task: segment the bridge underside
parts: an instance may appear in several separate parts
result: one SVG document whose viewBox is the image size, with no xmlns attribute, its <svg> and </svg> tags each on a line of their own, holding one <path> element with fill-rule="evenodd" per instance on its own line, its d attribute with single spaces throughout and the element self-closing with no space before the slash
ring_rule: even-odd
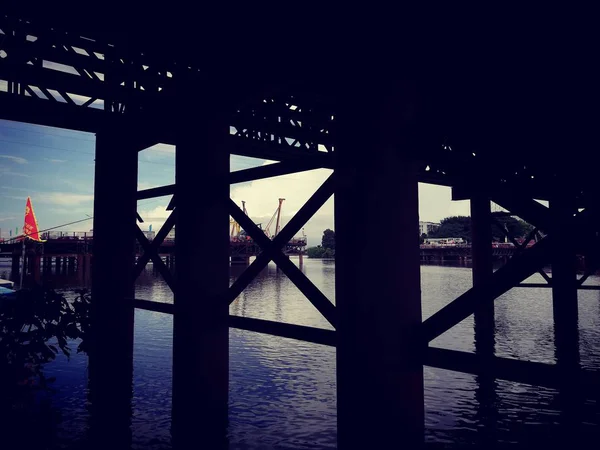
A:
<svg viewBox="0 0 600 450">
<path fill-rule="evenodd" d="M 577 280 L 575 254 L 583 254 L 596 261 L 598 239 L 596 168 L 586 163 L 597 139 L 590 125 L 588 86 L 582 76 L 572 85 L 561 68 L 547 71 L 543 51 L 532 58 L 522 46 L 510 52 L 488 51 L 473 64 L 472 52 L 460 53 L 447 39 L 416 52 L 397 39 L 366 54 L 349 39 L 343 46 L 322 36 L 318 42 L 289 40 L 283 53 L 274 42 L 229 26 L 227 37 L 217 36 L 205 45 L 191 34 L 133 29 L 125 19 L 110 28 L 117 32 L 102 33 L 74 27 L 50 13 L 46 18 L 22 12 L 29 22 L 11 16 L 0 20 L 0 118 L 96 133 L 93 294 L 96 340 L 91 366 L 96 392 L 93 403 L 99 422 L 126 436 L 130 404 L 134 307 L 174 314 L 173 429 L 175 443 L 199 437 L 218 446 L 224 443 L 227 420 L 229 326 L 337 347 L 338 431 L 340 448 L 389 448 L 400 436 L 409 444 L 419 445 L 423 438 L 423 365 L 562 389 L 567 417 L 597 387 L 597 375 L 578 367 L 577 291 L 586 279 Z M 474 287 L 423 322 L 420 299 L 417 183 L 421 181 L 453 187 L 455 197 L 472 199 Z M 557 365 L 541 364 L 494 357 L 493 300 L 550 263 L 552 269 Z M 229 198 L 229 184 L 319 168 L 333 168 L 332 174 L 274 240 L 270 240 Z M 336 330 L 323 330 L 228 315 L 228 306 L 270 261 L 274 261 Z M 334 193 L 336 233 L 336 302 L 325 297 L 280 250 Z M 502 269 L 492 273 L 490 199 L 533 225 L 546 236 L 530 248 L 523 246 Z M 137 192 L 137 152 L 160 142 L 176 145 L 176 185 Z M 262 249 L 259 255 L 230 288 L 228 279 L 230 214 Z M 136 224 L 136 200 L 175 193 L 177 202 L 163 228 L 150 243 Z M 151 259 L 175 294 L 174 306 L 134 298 L 134 281 Z M 476 354 L 431 348 L 428 343 L 470 315 L 475 314 Z M 369 231 L 373 215 L 384 213 L 395 226 L 395 240 L 406 252 L 380 252 L 381 239 Z M 159 257 L 159 247 L 175 223 L 177 272 L 174 276 Z M 229 173 L 229 154 L 276 160 L 277 164 Z M 112 232 L 115 214 L 124 224 L 116 237 Z M 145 252 L 135 264 L 136 238 Z M 369 262 L 372 254 L 379 254 L 377 270 Z M 382 57 L 390 47 L 397 60 Z M 196 257 L 198 253 L 211 254 L 211 261 Z M 251 57 L 238 47 L 254 49 Z M 550 200 L 549 208 L 534 199 Z M 197 235 L 212 237 L 199 243 Z"/>
</svg>

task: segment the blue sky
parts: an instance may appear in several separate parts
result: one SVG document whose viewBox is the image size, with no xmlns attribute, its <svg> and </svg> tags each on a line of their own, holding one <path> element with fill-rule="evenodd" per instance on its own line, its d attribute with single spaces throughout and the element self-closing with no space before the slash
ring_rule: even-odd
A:
<svg viewBox="0 0 600 450">
<path fill-rule="evenodd" d="M 0 226 L 2 237 L 7 238 L 10 230 L 23 226 L 25 203 L 27 196 L 31 196 L 40 229 L 44 229 L 83 219 L 93 215 L 94 146 L 95 136 L 92 134 L 0 120 Z M 322 169 L 232 186 L 231 198 L 238 203 L 245 199 L 249 214 L 256 222 L 266 224 L 276 209 L 279 196 L 286 199 L 282 211 L 284 225 L 326 178 L 331 171 Z M 160 144 L 139 153 L 138 190 L 174 183 L 174 146 Z M 468 202 L 451 202 L 449 188 L 420 184 L 420 220 L 437 221 L 452 214 L 468 214 Z M 168 216 L 166 209 L 170 196 L 138 201 L 138 211 L 145 221 L 141 226 L 145 230 L 151 224 L 156 231 Z M 333 217 L 333 199 L 329 200 L 306 226 L 305 231 L 311 244 L 319 243 L 323 229 L 334 228 Z M 251 158 L 231 157 L 231 171 L 266 164 L 270 162 Z M 60 228 L 66 231 L 89 231 L 92 227 L 92 220 Z M 114 225 L 118 227 L 118 217 Z"/>
</svg>

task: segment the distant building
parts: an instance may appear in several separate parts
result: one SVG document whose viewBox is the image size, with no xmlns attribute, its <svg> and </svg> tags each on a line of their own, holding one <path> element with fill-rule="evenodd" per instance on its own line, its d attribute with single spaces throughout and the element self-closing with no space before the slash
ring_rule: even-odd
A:
<svg viewBox="0 0 600 450">
<path fill-rule="evenodd" d="M 432 232 L 436 230 L 440 227 L 440 223 L 428 222 L 423 221 L 419 221 L 419 235 L 427 234 L 428 235 Z"/>
</svg>

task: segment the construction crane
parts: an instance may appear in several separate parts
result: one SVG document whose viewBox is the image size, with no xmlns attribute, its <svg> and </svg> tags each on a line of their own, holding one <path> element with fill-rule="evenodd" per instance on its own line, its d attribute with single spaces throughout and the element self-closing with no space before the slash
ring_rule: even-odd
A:
<svg viewBox="0 0 600 450">
<path fill-rule="evenodd" d="M 272 239 L 279 233 L 281 224 L 280 219 L 281 221 L 281 211 L 284 198 L 279 198 L 279 202 L 278 206 L 270 220 L 265 228 L 264 232 L 268 237 Z M 275 232 L 272 236 L 270 232 L 270 227 L 276 218 Z"/>
<path fill-rule="evenodd" d="M 239 235 L 241 231 L 241 227 L 239 223 L 237 223 L 234 219 L 230 217 L 230 237 L 234 237 Z M 247 216 L 247 212 L 245 204 L 246 202 L 242 200 L 241 202 L 243 211 Z"/>
</svg>

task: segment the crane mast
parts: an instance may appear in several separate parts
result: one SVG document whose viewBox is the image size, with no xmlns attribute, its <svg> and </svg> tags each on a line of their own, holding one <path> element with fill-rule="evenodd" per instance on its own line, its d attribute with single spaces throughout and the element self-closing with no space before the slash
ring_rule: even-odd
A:
<svg viewBox="0 0 600 450">
<path fill-rule="evenodd" d="M 275 232 L 275 236 L 277 236 L 280 231 L 280 227 L 281 223 L 280 222 L 282 205 L 284 200 L 286 200 L 283 198 L 279 198 L 279 203 L 277 211 L 277 218 Z"/>
</svg>

